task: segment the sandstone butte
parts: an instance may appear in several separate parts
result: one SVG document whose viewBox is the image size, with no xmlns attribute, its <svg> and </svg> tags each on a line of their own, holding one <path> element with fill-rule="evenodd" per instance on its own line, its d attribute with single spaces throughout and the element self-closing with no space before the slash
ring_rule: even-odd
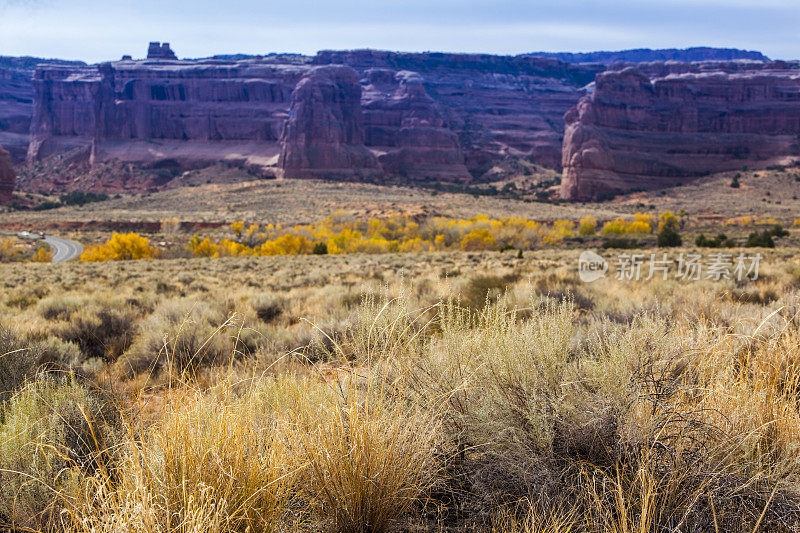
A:
<svg viewBox="0 0 800 533">
<path fill-rule="evenodd" d="M 618 193 L 674 186 L 716 172 L 794 163 L 800 156 L 800 65 L 796 62 L 657 63 L 623 66 L 598 75 L 592 92 L 581 100 L 565 115 L 566 127 L 563 146 L 561 197 L 574 200 L 598 200 Z"/>
<path fill-rule="evenodd" d="M 283 55 L 255 56 L 225 56 L 179 61 L 167 43 L 153 42 L 145 60 L 124 59 L 92 65 L 54 61 L 33 65 L 18 58 L 0 58 L 0 140 L 17 163 L 24 157 L 32 161 L 63 152 L 82 153 L 92 163 L 114 161 L 172 165 L 189 168 L 219 161 L 234 161 L 288 177 L 380 180 L 396 178 L 476 183 L 504 177 L 503 169 L 521 159 L 565 172 L 560 194 L 569 199 L 596 199 L 618 192 L 676 184 L 715 171 L 787 161 L 797 154 L 797 62 L 771 62 L 756 52 L 706 49 L 500 56 L 479 54 L 403 53 L 369 50 L 319 52 L 316 56 Z"/>
</svg>

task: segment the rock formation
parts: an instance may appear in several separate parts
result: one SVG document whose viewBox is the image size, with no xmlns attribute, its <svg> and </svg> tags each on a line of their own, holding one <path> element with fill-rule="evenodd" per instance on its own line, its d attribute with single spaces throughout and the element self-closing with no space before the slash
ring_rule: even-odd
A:
<svg viewBox="0 0 800 533">
<path fill-rule="evenodd" d="M 81 67 L 84 63 L 51 60 L 29 57 L 6 57 L 0 56 L 0 143 L 11 155 L 13 161 L 18 162 L 23 161 L 27 153 L 33 108 L 34 91 L 31 82 L 32 77 L 37 64 L 61 65 L 69 67 Z"/>
<path fill-rule="evenodd" d="M 564 116 L 567 124 L 563 147 L 563 175 L 561 195 L 564 199 L 593 200 L 628 191 L 661 188 L 680 184 L 711 173 L 744 168 L 760 168 L 797 159 L 800 155 L 800 63 L 762 62 L 753 64 L 675 64 L 665 63 L 623 68 L 598 75 L 593 93 L 580 102 Z"/>
<path fill-rule="evenodd" d="M 382 169 L 389 175 L 402 176 L 417 180 L 431 179 L 445 181 L 466 181 L 472 178 L 464 163 L 464 157 L 459 145 L 458 135 L 446 127 L 440 108 L 426 90 L 421 76 L 415 72 L 376 68 L 367 70 L 363 79 L 364 91 L 361 102 L 364 110 L 366 129 L 365 144 L 380 153 L 379 158 Z"/>
<path fill-rule="evenodd" d="M 37 69 L 33 82 L 35 90 L 35 105 L 28 159 L 35 160 L 58 152 L 81 147 L 91 147 L 94 161 L 113 160 L 150 163 L 168 159 L 189 166 L 223 160 L 235 160 L 265 167 L 276 164 L 280 148 L 279 140 L 287 118 L 292 91 L 308 68 L 294 65 L 277 65 L 262 61 L 227 62 L 207 60 L 179 62 L 124 61 L 104 64 L 84 69 L 66 69 L 45 66 Z"/>
<path fill-rule="evenodd" d="M 472 179 L 479 181 L 498 162 L 508 158 L 524 158 L 551 168 L 560 168 L 563 128 L 563 115 L 584 94 L 583 87 L 605 68 L 598 65 L 574 65 L 548 58 L 478 54 L 422 53 L 403 53 L 369 50 L 350 51 L 321 51 L 314 59 L 315 64 L 345 64 L 357 69 L 364 80 L 369 70 L 377 68 L 418 73 L 427 91 L 439 106 L 445 126 L 456 134 Z"/>
<path fill-rule="evenodd" d="M 177 60 L 177 57 L 171 49 L 170 44 L 167 42 L 162 43 L 156 42 L 150 42 L 148 48 L 147 59 Z"/>
<path fill-rule="evenodd" d="M 355 70 L 340 65 L 312 68 L 297 85 L 292 94 L 290 112 L 282 139 L 282 149 L 279 165 L 283 170 L 285 177 L 294 178 L 322 177 L 329 178 L 374 178 L 382 173 L 375 155 L 364 146 L 364 130 L 361 109 L 361 89 Z"/>
<path fill-rule="evenodd" d="M 647 50 L 569 55 L 533 54 L 518 56 L 435 53 L 401 53 L 371 50 L 323 51 L 312 57 L 293 55 L 246 56 L 232 55 L 196 60 L 176 60 L 168 44 L 153 42 L 146 60 L 125 60 L 94 65 L 55 63 L 40 65 L 29 82 L 32 62 L 0 58 L 0 140 L 17 160 L 24 152 L 31 161 L 62 153 L 85 154 L 90 163 L 135 162 L 184 169 L 222 161 L 240 162 L 272 174 L 306 178 L 395 179 L 477 182 L 502 178 L 520 160 L 563 171 L 562 196 L 572 199 L 595 199 L 619 192 L 679 184 L 711 172 L 785 162 L 798 155 L 800 111 L 800 63 L 767 61 L 759 53 L 725 49 Z M 656 56 L 666 61 L 637 62 Z"/>
<path fill-rule="evenodd" d="M 553 59 L 449 54 L 401 54 L 389 52 L 358 51 L 337 53 L 323 52 L 313 59 L 295 56 L 231 57 L 176 61 L 118 61 L 82 68 L 41 66 L 34 75 L 35 101 L 28 158 L 35 160 L 68 150 L 90 148 L 92 162 L 112 160 L 151 163 L 167 159 L 188 167 L 224 159 L 270 168 L 287 176 L 369 178 L 375 177 L 464 181 L 480 180 L 500 160 L 522 157 L 556 169 L 559 165 L 564 112 L 584 94 L 582 88 L 602 67 L 569 65 Z M 326 88 L 331 83 L 338 88 L 329 95 Z"/>
<path fill-rule="evenodd" d="M 12 167 L 11 157 L 9 153 L 0 146 L 0 204 L 5 203 L 9 203 L 12 199 L 12 195 L 14 188 L 16 176 Z"/>
</svg>

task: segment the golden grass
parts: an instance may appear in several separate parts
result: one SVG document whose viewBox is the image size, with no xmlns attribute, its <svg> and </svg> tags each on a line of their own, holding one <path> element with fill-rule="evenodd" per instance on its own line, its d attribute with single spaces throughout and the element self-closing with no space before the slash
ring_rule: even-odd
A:
<svg viewBox="0 0 800 533">
<path fill-rule="evenodd" d="M 204 364 L 149 366 L 141 375 L 118 374 L 115 365 L 87 364 L 88 347 L 68 366 L 91 380 L 62 382 L 35 372 L 20 386 L 0 418 L 0 468 L 6 476 L 0 503 L 0 520 L 40 530 L 169 532 L 326 531 L 369 533 L 395 530 L 623 533 L 662 531 L 791 531 L 800 525 L 800 402 L 800 304 L 793 258 L 778 249 L 767 257 L 762 279 L 753 283 L 602 280 L 588 286 L 578 282 L 570 252 L 549 252 L 522 260 L 500 254 L 436 254 L 423 259 L 404 256 L 217 260 L 118 264 L 104 271 L 91 266 L 45 267 L 24 273 L 7 266 L 8 278 L 33 275 L 49 282 L 47 293 L 4 294 L 0 315 L 17 332 L 8 346 L 32 353 L 62 333 L 82 311 L 85 297 L 115 294 L 108 302 L 125 302 L 133 342 L 119 361 L 144 352 L 168 362 L 184 332 L 193 331 L 186 357 Z M 90 383 L 110 380 L 119 392 L 115 431 L 104 430 Z M 203 358 L 202 348 L 217 342 L 235 357 Z M 93 435 L 76 448 L 74 434 Z"/>
</svg>

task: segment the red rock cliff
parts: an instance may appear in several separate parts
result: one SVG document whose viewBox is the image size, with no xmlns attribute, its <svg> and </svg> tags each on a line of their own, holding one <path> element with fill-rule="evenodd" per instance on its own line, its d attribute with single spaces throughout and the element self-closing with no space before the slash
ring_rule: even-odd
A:
<svg viewBox="0 0 800 533">
<path fill-rule="evenodd" d="M 316 64 L 342 64 L 351 66 L 365 77 L 370 69 L 378 68 L 414 72 L 438 107 L 444 126 L 456 134 L 472 179 L 479 181 L 497 162 L 506 158 L 524 158 L 551 168 L 560 168 L 564 113 L 584 94 L 582 87 L 591 82 L 596 74 L 605 68 L 599 65 L 575 65 L 549 58 L 479 54 L 427 53 L 404 53 L 370 50 L 322 51 L 313 59 Z"/>
<path fill-rule="evenodd" d="M 92 161 L 112 160 L 154 162 L 168 159 L 187 166 L 214 161 L 234 159 L 284 172 L 285 176 L 371 178 L 376 177 L 465 181 L 482 180 L 498 160 L 521 157 L 556 169 L 559 165 L 564 113 L 584 92 L 579 88 L 593 79 L 600 66 L 574 66 L 552 59 L 459 54 L 403 54 L 390 52 L 360 51 L 321 53 L 317 57 L 221 58 L 176 61 L 171 59 L 125 60 L 83 68 L 40 67 L 34 77 L 35 101 L 28 158 L 33 160 L 74 147 L 91 148 Z M 348 102 L 335 100 L 324 88 L 330 84 L 343 89 Z"/>
<path fill-rule="evenodd" d="M 376 68 L 367 70 L 362 81 L 364 92 L 361 100 L 365 118 L 365 144 L 379 153 L 379 161 L 385 173 L 419 180 L 430 179 L 450 181 L 469 181 L 471 176 L 466 166 L 457 135 L 446 126 L 440 107 L 425 89 L 422 77 L 415 72 Z"/>
<path fill-rule="evenodd" d="M 0 146 L 0 203 L 7 203 L 11 201 L 16 177 L 12 167 L 11 158 L 10 154 Z"/>
<path fill-rule="evenodd" d="M 279 166 L 283 169 L 285 177 L 294 178 L 326 177 L 333 178 L 374 178 L 382 174 L 376 156 L 364 146 L 364 129 L 361 108 L 361 88 L 355 71 L 349 67 L 339 66 L 328 66 L 311 69 L 297 85 L 292 94 L 290 113 L 282 139 L 282 149 Z"/>
<path fill-rule="evenodd" d="M 565 115 L 566 128 L 563 145 L 563 175 L 561 195 L 565 199 L 594 200 L 626 191 L 653 189 L 677 185 L 711 173 L 748 167 L 757 168 L 790 161 L 800 156 L 800 65 L 781 62 L 756 63 L 700 64 L 658 64 L 627 68 L 598 74 L 593 93 L 581 101 Z"/>
<path fill-rule="evenodd" d="M 28 149 L 29 135 L 34 106 L 34 92 L 31 80 L 35 69 L 38 64 L 64 65 L 77 69 L 85 64 L 78 62 L 69 62 L 29 57 L 6 57 L 0 56 L 0 143 L 11 155 L 13 161 L 19 162 L 24 160 Z"/>
</svg>

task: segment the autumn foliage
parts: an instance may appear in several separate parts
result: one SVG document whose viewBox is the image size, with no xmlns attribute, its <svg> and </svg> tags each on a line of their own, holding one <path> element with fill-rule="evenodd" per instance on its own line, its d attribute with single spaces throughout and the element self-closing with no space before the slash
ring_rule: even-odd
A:
<svg viewBox="0 0 800 533">
<path fill-rule="evenodd" d="M 362 253 L 430 252 L 448 250 L 485 251 L 511 249 L 530 249 L 543 245 L 557 245 L 574 235 L 575 222 L 562 220 L 547 224 L 518 217 L 492 219 L 487 216 L 478 216 L 467 219 L 453 219 L 434 217 L 420 221 L 410 217 L 398 215 L 384 219 L 359 220 L 341 211 L 316 224 L 287 227 L 272 224 L 264 225 L 252 224 L 248 227 L 241 221 L 230 225 L 231 237 L 214 243 L 210 238 L 197 235 L 190 241 L 188 248 L 196 257 L 212 257 L 250 255 L 258 256 L 311 254 L 324 249 L 329 254 Z"/>
<path fill-rule="evenodd" d="M 147 238 L 143 237 L 136 233 L 130 233 L 124 234 L 114 233 L 106 243 L 89 247 L 84 251 L 80 257 L 81 261 L 88 262 L 119 260 L 151 259 L 157 256 L 155 248 L 151 247 Z"/>
</svg>

